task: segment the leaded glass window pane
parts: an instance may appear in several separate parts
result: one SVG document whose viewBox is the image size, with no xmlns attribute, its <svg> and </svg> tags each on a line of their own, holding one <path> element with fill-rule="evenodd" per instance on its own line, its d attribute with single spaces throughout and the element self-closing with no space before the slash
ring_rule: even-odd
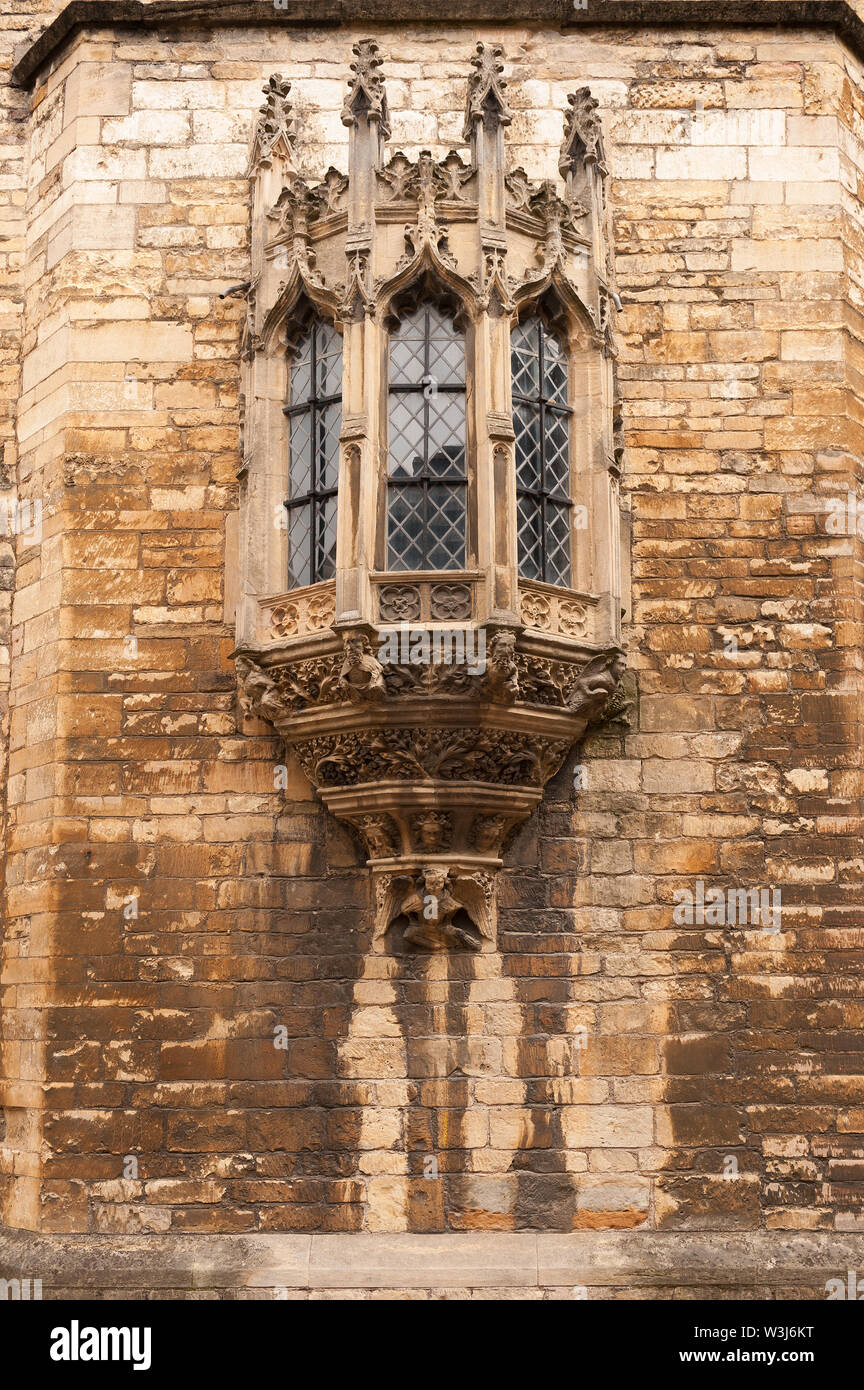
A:
<svg viewBox="0 0 864 1390">
<path fill-rule="evenodd" d="M 542 509 L 538 508 L 533 497 L 522 495 L 517 498 L 517 534 L 519 554 L 519 574 L 526 579 L 543 580 L 543 561 L 541 537 Z"/>
<path fill-rule="evenodd" d="M 406 316 L 391 333 L 390 350 L 388 494 L 388 568 L 398 570 L 464 568 L 467 501 L 464 336 L 440 309 L 425 303 Z"/>
<path fill-rule="evenodd" d="M 338 444 L 341 422 L 342 345 L 340 335 L 328 324 L 315 322 L 297 345 L 292 356 L 289 373 L 289 398 L 285 410 L 289 424 L 289 496 L 286 502 L 289 564 L 288 588 L 294 588 L 332 577 L 336 569 L 336 498 L 338 482 Z"/>
<path fill-rule="evenodd" d="M 392 568 L 401 568 L 410 570 L 424 568 L 424 546 L 423 544 L 425 491 L 420 487 L 412 485 L 389 490 L 389 544 Z M 399 556 L 399 563 L 392 564 L 393 555 Z"/>
<path fill-rule="evenodd" d="M 570 514 L 570 408 L 568 402 L 568 361 L 564 346 L 537 317 L 521 322 L 511 333 L 511 358 L 517 494 L 517 528 L 519 572 L 523 578 L 569 586 L 571 571 Z"/>
<path fill-rule="evenodd" d="M 436 483 L 427 489 L 426 536 L 426 552 L 428 559 L 425 567 L 436 570 L 445 570 L 457 564 L 464 567 L 466 494 L 465 485 L 455 486 Z"/>
</svg>

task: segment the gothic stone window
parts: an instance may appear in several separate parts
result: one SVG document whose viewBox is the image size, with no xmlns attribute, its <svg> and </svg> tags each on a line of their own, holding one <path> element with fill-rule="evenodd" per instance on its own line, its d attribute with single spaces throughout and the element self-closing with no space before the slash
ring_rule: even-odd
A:
<svg viewBox="0 0 864 1390">
<path fill-rule="evenodd" d="M 328 324 L 314 320 L 297 344 L 290 359 L 288 404 L 284 408 L 289 424 L 289 496 L 285 503 L 288 514 L 288 588 L 306 585 L 334 576 L 336 560 L 336 517 L 338 474 L 338 442 L 341 423 L 342 351 L 341 336 Z"/>
<path fill-rule="evenodd" d="M 566 586 L 570 584 L 571 554 L 570 407 L 568 403 L 568 363 L 564 346 L 539 317 L 530 317 L 515 328 L 511 335 L 512 387 L 514 410 L 517 497 L 519 572 L 523 578 Z"/>
<path fill-rule="evenodd" d="M 388 513 L 388 568 L 395 570 L 444 570 L 464 568 L 466 520 L 465 360 L 464 337 L 445 313 L 430 303 L 423 303 L 402 318 L 390 334 Z"/>
</svg>

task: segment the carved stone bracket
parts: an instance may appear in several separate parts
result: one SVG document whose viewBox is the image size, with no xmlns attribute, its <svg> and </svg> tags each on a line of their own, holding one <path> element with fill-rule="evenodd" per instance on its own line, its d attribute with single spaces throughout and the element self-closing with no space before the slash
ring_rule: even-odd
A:
<svg viewBox="0 0 864 1390">
<path fill-rule="evenodd" d="M 341 633 L 341 651 L 332 632 L 325 637 L 330 649 L 317 655 L 243 652 L 236 657 L 244 711 L 268 719 L 286 740 L 327 808 L 354 828 L 364 844 L 375 882 L 377 932 L 393 931 L 394 950 L 489 949 L 495 940 L 495 878 L 506 839 L 539 802 L 544 786 L 591 721 L 602 714 L 621 678 L 623 661 L 620 650 L 563 652 L 553 639 L 544 655 L 524 646 L 515 632 L 502 629 L 483 633 L 484 662 L 408 662 L 386 659 L 370 630 L 354 628 Z"/>
</svg>

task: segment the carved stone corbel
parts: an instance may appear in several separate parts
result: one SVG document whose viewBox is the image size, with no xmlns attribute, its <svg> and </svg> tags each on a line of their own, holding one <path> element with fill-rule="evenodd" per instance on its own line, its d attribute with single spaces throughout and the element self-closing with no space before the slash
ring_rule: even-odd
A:
<svg viewBox="0 0 864 1390">
<path fill-rule="evenodd" d="M 585 665 L 568 693 L 566 706 L 569 713 L 585 719 L 587 723 L 597 718 L 603 711 L 619 684 L 625 668 L 623 652 L 601 653 Z"/>
<path fill-rule="evenodd" d="M 338 688 L 341 695 L 352 702 L 363 702 L 382 699 L 385 692 L 382 666 L 372 653 L 368 636 L 364 633 L 346 632 L 344 636 L 344 658 L 338 679 Z"/>
<path fill-rule="evenodd" d="M 235 667 L 239 682 L 239 695 L 241 710 L 246 717 L 259 716 L 279 727 L 277 721 L 281 722 L 286 712 L 283 698 L 276 683 L 266 670 L 249 657 L 241 655 L 236 658 Z"/>
<path fill-rule="evenodd" d="M 439 865 L 426 865 L 397 905 L 397 912 L 406 919 L 403 935 L 403 943 L 412 949 L 432 952 L 452 950 L 479 951 L 484 941 L 493 941 L 492 912 L 493 879 L 491 874 L 483 872 L 465 873 Z"/>
<path fill-rule="evenodd" d="M 363 838 L 376 884 L 376 932 L 394 929 L 405 949 L 487 949 L 495 942 L 495 877 L 505 839 L 539 802 L 543 788 L 592 719 L 600 717 L 621 676 L 624 661 L 618 648 L 550 663 L 536 658 L 515 631 L 494 630 L 488 639 L 486 672 L 469 674 L 449 672 L 446 681 L 408 680 L 410 672 L 383 665 L 373 652 L 368 631 L 354 629 L 343 632 L 343 653 L 312 659 L 283 650 L 268 655 L 266 667 L 260 655 L 241 651 L 236 661 L 246 709 L 269 720 L 295 752 L 314 787 L 332 813 L 353 826 Z"/>
<path fill-rule="evenodd" d="M 493 633 L 488 642 L 487 663 L 487 685 L 490 697 L 496 701 L 509 704 L 519 697 L 518 670 L 516 656 L 517 637 L 514 631 L 500 630 Z"/>
</svg>

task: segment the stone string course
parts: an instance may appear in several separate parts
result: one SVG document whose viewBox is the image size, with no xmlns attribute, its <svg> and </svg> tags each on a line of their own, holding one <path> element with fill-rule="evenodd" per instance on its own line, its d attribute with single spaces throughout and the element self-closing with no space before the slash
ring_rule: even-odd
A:
<svg viewBox="0 0 864 1390">
<path fill-rule="evenodd" d="M 609 1232 L 410 1235 L 331 1234 L 275 1235 L 34 1236 L 20 1231 L 0 1235 L 0 1278 L 42 1278 L 42 1299 L 341 1300 L 383 1299 L 392 1300 L 631 1300 L 756 1299 L 772 1301 L 825 1300 L 827 1282 L 839 1278 L 846 1285 L 848 1269 L 860 1268 L 864 1255 L 863 1237 L 820 1233 L 654 1234 Z"/>
<path fill-rule="evenodd" d="M 861 1230 L 864 1163 L 860 541 L 827 535 L 819 502 L 861 488 L 862 63 L 830 30 L 459 27 L 401 27 L 79 31 L 57 51 L 29 94 L 4 86 L 1 245 L 3 460 L 12 488 L 44 504 L 41 543 L 1 536 L 5 598 L 8 759 L 0 1107 L 0 1197 L 6 1225 L 71 1237 L 278 1232 L 609 1232 L 827 1233 Z M 509 146 L 531 178 L 554 177 L 567 92 L 586 82 L 599 100 L 608 144 L 617 274 L 622 301 L 617 378 L 625 425 L 624 488 L 632 509 L 633 619 L 626 640 L 640 695 L 632 724 L 598 730 L 578 754 L 588 785 L 574 792 L 572 759 L 510 851 L 500 885 L 499 952 L 474 958 L 392 958 L 371 953 L 368 885 L 358 846 L 326 814 L 293 764 L 287 790 L 273 790 L 282 751 L 265 723 L 240 722 L 231 660 L 241 302 L 219 294 L 248 277 L 248 137 L 269 73 L 291 78 L 307 174 L 345 165 L 346 131 L 339 118 L 353 39 L 374 33 L 382 45 L 395 149 L 440 151 L 461 139 L 465 62 L 477 38 L 503 42 L 514 114 Z M 700 878 L 707 886 L 780 888 L 782 931 L 675 925 L 674 892 Z M 26 5 L 0 36 L 1 57 L 53 12 Z"/>
</svg>

